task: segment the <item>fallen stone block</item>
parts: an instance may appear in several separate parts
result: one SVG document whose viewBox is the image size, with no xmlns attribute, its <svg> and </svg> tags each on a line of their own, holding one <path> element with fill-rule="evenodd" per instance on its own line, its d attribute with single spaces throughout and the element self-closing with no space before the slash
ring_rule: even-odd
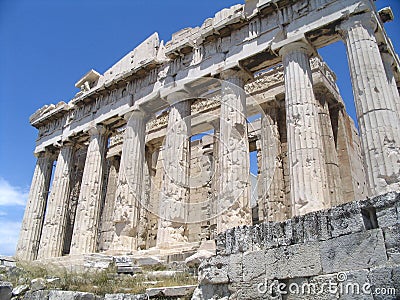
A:
<svg viewBox="0 0 400 300">
<path fill-rule="evenodd" d="M 38 278 L 31 280 L 30 290 L 33 292 L 40 290 L 42 290 L 46 289 L 46 285 L 47 281 L 43 278 Z"/>
<path fill-rule="evenodd" d="M 12 293 L 14 296 L 18 296 L 23 294 L 29 290 L 29 285 L 25 284 L 24 285 L 20 285 L 15 287 L 12 291 Z M 1 300 L 1 296 L 0 298 Z"/>
<path fill-rule="evenodd" d="M 26 300 L 49 300 L 49 291 L 47 290 L 40 290 L 35 292 L 29 291 L 25 294 L 23 299 Z"/>
<path fill-rule="evenodd" d="M 216 254 L 213 252 L 206 250 L 200 250 L 191 256 L 185 259 L 185 264 L 189 267 L 193 267 L 191 268 L 198 267 L 202 261 Z"/>
<path fill-rule="evenodd" d="M 197 287 L 193 293 L 191 300 L 205 300 L 212 299 L 227 300 L 231 297 L 231 292 L 226 284 L 221 284 L 223 285 L 201 285 Z M 231 298 L 234 299 L 239 299 L 237 298 Z"/>
<path fill-rule="evenodd" d="M 80 292 L 72 291 L 62 291 L 50 290 L 49 293 L 48 300 L 101 300 L 101 298 L 91 293 Z"/>
<path fill-rule="evenodd" d="M 178 286 L 168 287 L 150 288 L 146 289 L 146 294 L 150 297 L 164 296 L 167 297 L 182 297 L 191 295 L 193 293 L 197 286 L 193 285 L 189 285 L 185 286 Z"/>
<path fill-rule="evenodd" d="M 138 257 L 133 259 L 132 260 L 134 264 L 134 265 L 141 266 L 151 266 L 160 265 L 164 263 L 164 261 L 156 257 Z"/>
</svg>

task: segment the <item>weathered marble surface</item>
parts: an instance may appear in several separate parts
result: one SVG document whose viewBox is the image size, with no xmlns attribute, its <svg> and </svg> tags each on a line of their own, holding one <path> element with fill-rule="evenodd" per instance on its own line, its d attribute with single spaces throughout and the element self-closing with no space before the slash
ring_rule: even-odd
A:
<svg viewBox="0 0 400 300">
<path fill-rule="evenodd" d="M 287 294 L 274 293 L 277 296 L 292 299 L 322 299 L 321 286 L 317 286 L 316 292 L 309 294 L 296 294 L 287 289 L 291 283 L 308 283 L 320 284 L 331 280 L 332 284 L 357 284 L 361 285 L 368 283 L 371 287 L 394 288 L 396 293 L 376 298 L 370 294 L 340 293 L 339 289 L 332 293 L 327 289 L 323 290 L 325 299 L 336 299 L 339 295 L 347 299 L 393 299 L 400 296 L 400 288 L 397 274 L 399 269 L 398 250 L 394 245 L 398 245 L 400 217 L 397 211 L 400 204 L 400 194 L 392 192 L 381 196 L 362 201 L 356 201 L 329 209 L 311 213 L 282 222 L 270 222 L 252 226 L 237 227 L 219 235 L 217 239 L 217 255 L 203 261 L 199 268 L 199 284 L 191 299 L 210 299 L 218 297 L 222 299 L 268 299 L 273 296 L 269 288 L 274 284 L 285 283 Z"/>
</svg>

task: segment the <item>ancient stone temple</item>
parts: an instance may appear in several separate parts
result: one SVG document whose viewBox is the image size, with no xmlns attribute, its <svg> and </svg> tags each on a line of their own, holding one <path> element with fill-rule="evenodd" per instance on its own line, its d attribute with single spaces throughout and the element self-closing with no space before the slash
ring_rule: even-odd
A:
<svg viewBox="0 0 400 300">
<path fill-rule="evenodd" d="M 44 106 L 31 116 L 30 123 L 39 131 L 34 152 L 37 162 L 17 248 L 17 258 L 29 260 L 92 253 L 131 253 L 140 249 L 160 249 L 177 248 L 213 239 L 220 233 L 240 225 L 253 225 L 269 221 L 278 222 L 356 200 L 400 190 L 400 100 L 398 88 L 400 84 L 399 61 L 382 25 L 393 17 L 390 8 L 377 12 L 371 0 L 250 0 L 221 11 L 198 27 L 184 29 L 172 35 L 172 39 L 164 44 L 155 33 L 129 53 L 103 74 L 91 70 L 74 85 L 81 90 L 69 101 Z M 318 48 L 340 41 L 345 43 L 352 82 L 359 132 L 348 114 L 336 84 L 336 76 L 318 54 Z M 250 175 L 251 154 L 257 158 L 258 174 Z"/>
</svg>

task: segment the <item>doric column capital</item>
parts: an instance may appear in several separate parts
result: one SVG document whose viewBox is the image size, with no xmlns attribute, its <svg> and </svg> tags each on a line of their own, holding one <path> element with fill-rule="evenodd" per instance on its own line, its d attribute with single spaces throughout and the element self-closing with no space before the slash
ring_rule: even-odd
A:
<svg viewBox="0 0 400 300">
<path fill-rule="evenodd" d="M 99 124 L 96 125 L 88 130 L 89 135 L 92 137 L 94 137 L 100 135 L 106 135 L 109 131 L 107 127 L 103 125 Z"/>
<path fill-rule="evenodd" d="M 192 99 L 187 91 L 181 90 L 179 91 L 175 91 L 171 93 L 170 93 L 166 96 L 166 100 L 172 105 L 179 102 L 188 100 Z"/>
<path fill-rule="evenodd" d="M 347 32 L 352 28 L 361 26 L 368 30 L 370 34 L 374 34 L 377 25 L 377 21 L 374 14 L 370 12 L 368 12 L 363 14 L 350 16 L 347 20 L 342 21 L 336 28 L 336 30 L 344 39 L 347 35 Z"/>
<path fill-rule="evenodd" d="M 136 109 L 128 112 L 123 116 L 126 121 L 128 122 L 131 118 L 140 119 L 145 119 L 147 121 L 149 119 L 149 115 L 145 112 L 139 109 Z"/>
<path fill-rule="evenodd" d="M 75 147 L 75 144 L 76 145 L 74 141 L 68 138 L 69 139 L 64 139 L 64 140 L 53 143 L 53 146 L 58 149 L 66 148 Z"/>
<path fill-rule="evenodd" d="M 46 150 L 34 153 L 34 156 L 37 158 L 50 158 L 54 156 L 54 152 L 47 149 Z"/>
<path fill-rule="evenodd" d="M 233 82 L 231 83 L 238 84 L 235 82 L 238 82 L 243 83 L 239 86 L 243 87 L 246 82 L 252 79 L 252 77 L 249 73 L 242 70 L 226 69 L 228 70 L 223 70 L 220 74 L 220 79 L 226 81 Z"/>
<path fill-rule="evenodd" d="M 279 53 L 280 56 L 284 57 L 294 52 L 301 52 L 305 53 L 309 56 L 311 56 L 314 51 L 314 50 L 311 45 L 303 41 L 296 41 L 283 46 L 280 50 Z"/>
</svg>

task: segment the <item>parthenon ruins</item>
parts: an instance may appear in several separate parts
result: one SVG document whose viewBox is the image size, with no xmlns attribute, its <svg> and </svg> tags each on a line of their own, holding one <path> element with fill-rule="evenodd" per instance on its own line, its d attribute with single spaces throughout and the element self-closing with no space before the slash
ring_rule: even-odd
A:
<svg viewBox="0 0 400 300">
<path fill-rule="evenodd" d="M 394 17 L 389 8 L 377 12 L 372 0 L 249 0 L 243 3 L 221 11 L 198 27 L 184 29 L 172 35 L 172 39 L 164 44 L 155 33 L 102 74 L 90 69 L 75 85 L 80 90 L 71 101 L 43 106 L 31 116 L 30 123 L 39 131 L 34 152 L 37 160 L 16 253 L 19 259 L 28 261 L 71 255 L 94 253 L 129 253 L 150 248 L 169 249 L 214 239 L 216 235 L 235 226 L 273 221 L 280 221 L 348 202 L 400 190 L 400 62 L 382 25 Z M 358 129 L 347 113 L 336 83 L 336 76 L 319 55 L 317 49 L 339 41 L 345 43 L 352 84 L 358 124 Z M 250 152 L 256 153 L 259 174 L 250 175 Z"/>
</svg>

